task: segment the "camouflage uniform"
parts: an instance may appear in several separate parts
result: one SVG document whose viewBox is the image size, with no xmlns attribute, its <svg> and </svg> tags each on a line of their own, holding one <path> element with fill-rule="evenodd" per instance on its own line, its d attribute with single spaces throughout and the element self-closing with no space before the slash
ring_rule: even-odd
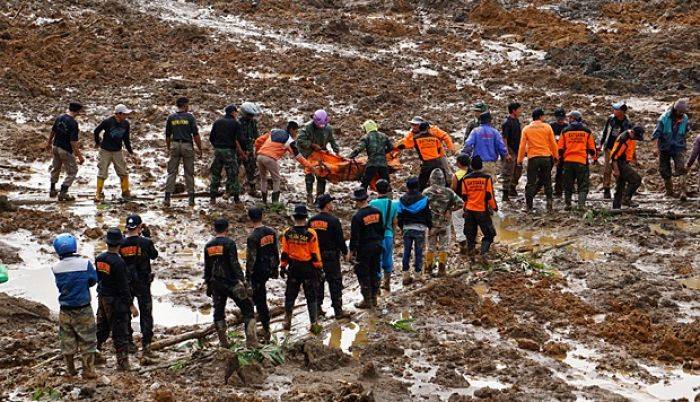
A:
<svg viewBox="0 0 700 402">
<path fill-rule="evenodd" d="M 367 188 L 374 177 L 378 174 L 380 179 L 384 179 L 390 182 L 387 163 L 386 154 L 392 150 L 393 146 L 391 142 L 385 134 L 374 129 L 361 138 L 357 145 L 349 156 L 351 159 L 356 157 L 363 151 L 367 152 L 368 158 L 364 173 L 361 182 L 362 187 Z"/>
<path fill-rule="evenodd" d="M 249 190 L 254 191 L 255 187 L 255 178 L 257 171 L 257 162 L 254 153 L 254 145 L 255 141 L 260 135 L 258 130 L 257 123 L 253 118 L 241 117 L 239 121 L 242 127 L 245 140 L 244 151 L 247 155 L 247 159 L 242 163 L 245 169 L 246 177 L 246 182 Z"/>
<path fill-rule="evenodd" d="M 96 352 L 96 326 L 92 307 L 89 305 L 81 308 L 68 310 L 61 309 L 59 315 L 59 330 L 60 348 L 63 355 L 73 355 L 79 352 L 83 355 Z"/>
<path fill-rule="evenodd" d="M 210 169 L 211 176 L 210 193 L 213 197 L 217 193 L 220 186 L 222 169 L 225 169 L 227 177 L 226 182 L 226 193 L 233 196 L 240 194 L 240 185 L 238 181 L 238 161 L 235 149 L 214 148 L 214 157 Z"/>
<path fill-rule="evenodd" d="M 304 158 L 308 158 L 313 151 L 311 145 L 316 144 L 324 151 L 329 143 L 334 153 L 338 154 L 340 149 L 333 135 L 333 130 L 332 126 L 328 124 L 323 128 L 316 127 L 313 122 L 309 122 L 301 129 L 296 142 L 300 152 Z M 312 194 L 314 181 L 318 179 L 316 194 L 320 195 L 325 193 L 326 184 L 326 180 L 320 177 L 316 177 L 313 173 L 307 173 L 305 176 L 307 199 L 310 199 Z"/>
<path fill-rule="evenodd" d="M 430 179 L 431 185 L 423 191 L 423 195 L 429 199 L 433 225 L 428 237 L 428 250 L 425 262 L 427 272 L 431 272 L 435 259 L 437 250 L 437 261 L 439 265 L 439 269 L 442 271 L 446 262 L 451 240 L 451 235 L 452 211 L 460 207 L 463 201 L 454 191 L 444 185 L 445 181 L 445 177 L 442 169 L 435 169 L 431 172 Z"/>
</svg>

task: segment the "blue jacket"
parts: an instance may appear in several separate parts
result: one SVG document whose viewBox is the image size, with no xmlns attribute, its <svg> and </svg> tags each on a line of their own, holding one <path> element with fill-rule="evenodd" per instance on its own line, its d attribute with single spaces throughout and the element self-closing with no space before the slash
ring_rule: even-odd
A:
<svg viewBox="0 0 700 402">
<path fill-rule="evenodd" d="M 52 269 L 59 292 L 59 303 L 61 307 L 80 307 L 89 305 L 91 301 L 91 297 L 89 289 L 97 283 L 97 275 L 94 267 L 90 260 L 81 256 L 75 255 L 69 255 L 61 259 Z"/>
<path fill-rule="evenodd" d="M 659 119 L 657 125 L 652 136 L 652 139 L 658 139 L 658 147 L 660 151 L 669 151 L 674 153 L 678 151 L 686 149 L 686 136 L 688 132 L 689 124 L 688 116 L 684 114 L 683 118 L 679 124 L 674 125 L 671 119 L 671 110 L 667 110 Z"/>
<path fill-rule="evenodd" d="M 370 201 L 370 206 L 372 206 L 379 210 L 381 214 L 385 228 L 385 237 L 394 237 L 394 229 L 393 222 L 397 215 L 399 210 L 399 202 L 394 200 L 390 200 L 385 197 Z M 385 215 L 388 209 L 388 216 Z"/>
<path fill-rule="evenodd" d="M 462 154 L 470 155 L 472 157 L 479 155 L 483 162 L 494 162 L 498 160 L 499 155 L 504 159 L 508 154 L 507 149 L 500 133 L 489 124 L 482 124 L 470 133 L 466 141 L 462 150 Z"/>
<path fill-rule="evenodd" d="M 422 224 L 429 228 L 432 228 L 432 214 L 431 212 L 428 198 L 424 196 L 418 191 L 409 191 L 400 198 L 398 205 L 398 209 L 397 222 L 399 227 L 403 230 L 404 225 L 411 224 Z"/>
</svg>

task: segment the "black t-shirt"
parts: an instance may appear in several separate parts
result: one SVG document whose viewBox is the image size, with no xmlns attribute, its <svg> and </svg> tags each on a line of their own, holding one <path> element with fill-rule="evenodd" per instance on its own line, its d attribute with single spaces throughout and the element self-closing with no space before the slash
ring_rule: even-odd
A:
<svg viewBox="0 0 700 402">
<path fill-rule="evenodd" d="M 54 134 L 53 145 L 65 150 L 70 153 L 74 153 L 70 142 L 78 142 L 79 128 L 77 121 L 71 116 L 67 114 L 63 114 L 56 118 L 53 125 L 52 130 Z"/>
<path fill-rule="evenodd" d="M 115 253 L 104 252 L 97 256 L 95 260 L 98 279 L 98 283 L 97 290 L 98 296 L 105 297 L 111 297 L 120 298 L 125 304 L 131 304 L 131 297 L 127 265 L 120 255 Z"/>
<path fill-rule="evenodd" d="M 243 149 L 246 143 L 241 124 L 235 119 L 231 117 L 224 117 L 215 121 L 212 127 L 209 138 L 211 143 L 214 148 L 227 149 L 236 149 L 237 140 Z"/>
<path fill-rule="evenodd" d="M 318 237 L 319 247 L 322 253 L 329 251 L 338 251 L 343 254 L 347 254 L 347 249 L 340 220 L 336 217 L 326 212 L 322 212 L 309 219 L 308 226 L 316 231 Z"/>
<path fill-rule="evenodd" d="M 268 279 L 272 272 L 277 270 L 279 266 L 279 251 L 277 235 L 274 229 L 266 226 L 262 226 L 254 229 L 252 233 L 247 238 L 246 267 L 246 274 L 247 280 L 264 281 Z"/>
<path fill-rule="evenodd" d="M 139 236 L 129 236 L 124 239 L 120 248 L 120 254 L 129 269 L 131 279 L 146 283 L 150 283 L 151 265 L 150 261 L 158 258 L 158 252 L 151 240 L 145 237 Z"/>
<path fill-rule="evenodd" d="M 133 152 L 130 141 L 130 123 L 126 120 L 118 122 L 114 116 L 104 120 L 95 128 L 94 133 L 95 142 L 104 150 L 114 152 L 122 150 L 122 144 L 131 155 Z M 103 130 L 105 134 L 101 140 L 100 138 L 100 134 Z"/>
<path fill-rule="evenodd" d="M 370 206 L 366 206 L 356 212 L 351 221 L 351 232 L 350 249 L 353 251 L 361 250 L 363 246 L 373 243 L 381 242 L 384 238 L 384 226 L 381 213 L 378 209 Z"/>
<path fill-rule="evenodd" d="M 166 128 L 165 132 L 166 138 L 172 138 L 172 140 L 176 141 L 193 142 L 193 137 L 198 135 L 198 130 L 194 116 L 188 112 L 178 112 L 169 116 L 166 123 Z"/>
<path fill-rule="evenodd" d="M 507 143 L 507 145 L 510 151 L 516 154 L 518 152 L 521 139 L 521 126 L 519 120 L 510 116 L 508 116 L 502 125 L 502 134 Z"/>
<path fill-rule="evenodd" d="M 234 286 L 238 281 L 243 282 L 245 278 L 239 263 L 236 244 L 233 239 L 226 237 L 215 237 L 206 244 L 204 252 L 205 268 L 204 279 L 207 284 L 213 282 L 225 286 Z"/>
<path fill-rule="evenodd" d="M 551 121 L 553 122 L 549 123 L 552 128 L 553 131 L 556 139 L 558 139 L 564 129 L 568 124 L 567 122 Z"/>
</svg>

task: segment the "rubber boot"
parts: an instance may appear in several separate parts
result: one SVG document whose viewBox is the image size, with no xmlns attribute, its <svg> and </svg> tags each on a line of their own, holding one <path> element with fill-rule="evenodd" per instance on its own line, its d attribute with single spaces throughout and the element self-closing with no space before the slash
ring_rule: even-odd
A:
<svg viewBox="0 0 700 402">
<path fill-rule="evenodd" d="M 604 193 L 603 198 L 608 200 L 612 198 L 611 192 L 610 188 L 604 188 Z"/>
<path fill-rule="evenodd" d="M 163 204 L 166 207 L 170 207 L 171 203 L 171 195 L 168 191 L 167 193 L 166 191 Z"/>
<path fill-rule="evenodd" d="M 317 197 L 324 194 L 326 191 L 326 181 L 320 182 L 321 181 L 317 181 L 316 195 Z"/>
<path fill-rule="evenodd" d="M 613 200 L 612 209 L 620 209 L 621 207 L 623 195 L 621 192 L 617 191 L 616 192 Z"/>
<path fill-rule="evenodd" d="M 528 212 L 532 212 L 533 208 L 533 198 L 526 195 L 526 211 Z"/>
<path fill-rule="evenodd" d="M 210 203 L 212 206 L 216 204 L 217 200 L 216 195 L 212 194 L 211 196 L 210 194 Z"/>
<path fill-rule="evenodd" d="M 313 190 L 313 183 L 306 183 L 306 198 L 307 204 L 312 204 L 314 203 Z"/>
<path fill-rule="evenodd" d="M 274 192 L 272 192 L 272 203 L 279 203 L 280 197 L 280 192 L 278 191 Z"/>
<path fill-rule="evenodd" d="M 142 357 L 149 358 L 155 358 L 156 356 L 150 347 L 150 344 L 147 344 L 142 346 Z"/>
<path fill-rule="evenodd" d="M 482 257 L 483 257 L 488 254 L 492 242 L 484 240 L 482 240 L 481 245 L 481 253 Z"/>
<path fill-rule="evenodd" d="M 129 371 L 130 369 L 129 356 L 128 351 L 122 351 L 117 353 L 116 357 L 117 361 L 117 370 L 120 371 Z"/>
<path fill-rule="evenodd" d="M 82 363 L 83 367 L 82 376 L 85 379 L 93 379 L 97 378 L 94 365 L 95 359 L 95 353 L 88 353 L 82 356 Z"/>
<path fill-rule="evenodd" d="M 508 202 L 510 200 L 509 197 L 509 191 L 508 189 L 504 189 L 502 195 L 502 199 L 500 199 L 504 202 Z"/>
<path fill-rule="evenodd" d="M 136 354 L 138 351 L 138 349 L 132 339 L 128 344 L 127 349 L 128 353 L 131 354 Z"/>
<path fill-rule="evenodd" d="M 547 212 L 553 212 L 553 200 L 551 199 L 547 199 L 546 204 L 546 208 Z"/>
<path fill-rule="evenodd" d="M 283 324 L 283 329 L 287 331 L 288 331 L 291 329 L 292 317 L 292 312 L 285 312 L 285 318 Z"/>
<path fill-rule="evenodd" d="M 74 355 L 72 354 L 65 354 L 64 357 L 64 361 L 65 359 L 67 373 L 71 376 L 73 376 L 77 375 L 77 371 L 75 367 Z"/>
<path fill-rule="evenodd" d="M 96 192 L 94 200 L 96 202 L 101 202 L 103 201 L 105 197 L 103 192 L 104 184 L 105 180 L 101 178 L 97 178 L 96 188 Z"/>
<path fill-rule="evenodd" d="M 122 176 L 124 177 L 120 177 L 120 182 L 122 194 L 122 198 L 126 200 L 128 200 L 132 199 L 129 182 L 128 176 Z"/>
<path fill-rule="evenodd" d="M 517 191 L 516 186 L 512 185 L 514 186 L 511 186 L 509 192 L 509 196 L 513 197 L 517 197 L 518 196 L 518 192 Z"/>
<path fill-rule="evenodd" d="M 467 254 L 467 243 L 465 239 L 464 241 L 460 241 L 458 244 L 459 248 L 459 253 L 464 256 L 468 255 Z"/>
<path fill-rule="evenodd" d="M 585 210 L 586 208 L 587 193 L 579 191 L 578 196 L 578 206 L 579 210 Z"/>
<path fill-rule="evenodd" d="M 392 291 L 391 290 L 391 272 L 385 272 L 384 275 L 382 283 L 381 288 L 382 289 L 388 292 Z"/>
<path fill-rule="evenodd" d="M 262 333 L 262 342 L 266 344 L 269 344 L 271 340 L 271 333 L 268 327 L 268 329 L 263 328 Z"/>
<path fill-rule="evenodd" d="M 234 199 L 234 203 L 238 205 L 241 205 L 240 195 L 238 194 L 234 194 L 233 197 Z"/>
<path fill-rule="evenodd" d="M 74 197 L 68 194 L 68 187 L 62 185 L 60 191 L 58 195 L 58 201 L 74 201 L 75 199 Z"/>
<path fill-rule="evenodd" d="M 260 346 L 257 338 L 256 327 L 256 321 L 253 317 L 245 325 L 246 348 L 257 348 Z"/>
<path fill-rule="evenodd" d="M 565 209 L 566 211 L 570 211 L 572 209 L 571 205 L 572 199 L 572 194 L 570 193 L 566 193 L 564 197 L 565 205 Z"/>
<path fill-rule="evenodd" d="M 355 303 L 354 306 L 359 309 L 367 309 L 371 308 L 371 299 L 370 290 L 367 286 L 362 286 L 361 289 L 362 298 L 363 298 L 361 302 Z"/>
<path fill-rule="evenodd" d="M 261 195 L 263 204 L 267 204 L 267 192 L 262 192 Z"/>
<path fill-rule="evenodd" d="M 371 305 L 370 309 L 375 309 L 379 307 L 378 304 L 378 292 L 374 293 L 373 293 L 370 298 Z"/>
<path fill-rule="evenodd" d="M 56 197 L 58 195 L 58 191 L 56 189 L 56 183 L 50 183 L 50 186 L 49 197 L 52 198 Z"/>
<path fill-rule="evenodd" d="M 425 256 L 424 267 L 424 271 L 423 269 L 424 275 L 422 275 L 426 278 L 433 277 L 435 276 L 433 272 L 433 270 L 435 262 L 435 253 L 433 252 L 427 252 Z"/>
<path fill-rule="evenodd" d="M 191 192 L 188 196 L 189 201 L 188 204 L 188 205 L 192 207 L 195 206 L 195 195 L 192 193 Z"/>
<path fill-rule="evenodd" d="M 248 194 L 252 197 L 256 198 L 260 197 L 260 193 L 257 192 L 254 184 L 249 184 L 248 187 Z"/>
<path fill-rule="evenodd" d="M 226 322 L 224 321 L 217 321 L 214 323 L 219 341 L 219 346 L 222 348 L 229 349 L 229 344 L 227 331 Z"/>
<path fill-rule="evenodd" d="M 106 363 L 108 361 L 100 351 L 100 348 L 97 348 L 94 354 L 94 363 L 98 365 L 101 365 Z"/>
<path fill-rule="evenodd" d="M 666 197 L 676 197 L 676 195 L 673 188 L 673 183 L 671 178 L 667 178 L 669 179 L 664 179 L 665 193 Z"/>
<path fill-rule="evenodd" d="M 412 283 L 412 279 L 410 271 L 404 271 L 403 274 L 403 282 L 402 280 L 403 286 L 407 286 L 411 284 Z"/>
<path fill-rule="evenodd" d="M 334 307 L 334 318 L 337 320 L 345 318 L 349 318 L 351 316 L 348 312 L 344 311 L 342 307 Z"/>
</svg>

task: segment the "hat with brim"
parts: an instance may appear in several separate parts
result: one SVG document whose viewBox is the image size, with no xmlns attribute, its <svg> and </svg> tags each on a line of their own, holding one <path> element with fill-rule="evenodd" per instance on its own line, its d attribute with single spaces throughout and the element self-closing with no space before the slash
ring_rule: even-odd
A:
<svg viewBox="0 0 700 402">
<path fill-rule="evenodd" d="M 105 243 L 109 246 L 117 246 L 121 244 L 124 238 L 120 229 L 119 229 L 115 227 L 113 228 L 109 228 L 107 231 L 105 238 Z"/>
<path fill-rule="evenodd" d="M 369 197 L 366 189 L 362 188 L 358 188 L 353 191 L 353 193 L 351 197 L 353 201 L 363 201 L 367 199 Z"/>
<path fill-rule="evenodd" d="M 308 216 L 308 211 L 306 206 L 302 204 L 295 206 L 292 216 L 292 217 L 296 219 L 307 218 Z"/>
<path fill-rule="evenodd" d="M 322 194 L 317 197 L 315 201 L 315 206 L 319 209 L 323 209 L 326 205 L 334 200 L 334 198 L 329 194 Z"/>
<path fill-rule="evenodd" d="M 410 122 L 410 124 L 418 124 L 418 125 L 425 122 L 425 121 L 422 117 L 418 116 L 414 116 Z"/>
</svg>

